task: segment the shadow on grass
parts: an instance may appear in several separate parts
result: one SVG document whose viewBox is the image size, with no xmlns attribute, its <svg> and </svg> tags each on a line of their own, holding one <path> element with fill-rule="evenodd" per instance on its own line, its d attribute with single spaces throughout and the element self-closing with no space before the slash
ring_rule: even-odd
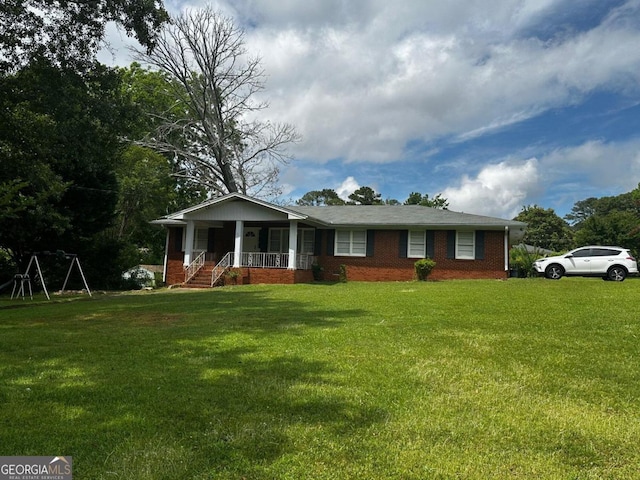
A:
<svg viewBox="0 0 640 480">
<path fill-rule="evenodd" d="M 12 311 L 15 316 L 9 321 L 0 321 L 3 332 L 0 357 L 0 441 L 8 455 L 72 454 L 78 478 L 190 478 L 228 475 L 232 478 L 267 478 L 270 465 L 303 452 L 310 441 L 334 443 L 387 418 L 384 409 L 354 401 L 335 378 L 335 365 L 314 354 L 313 348 L 321 343 L 323 329 L 334 329 L 350 317 L 363 314 L 357 310 L 326 310 L 314 308 L 313 304 L 273 298 L 267 290 L 236 290 L 214 292 L 127 296 L 49 306 L 41 305 Z M 314 438 L 302 438 L 312 430 Z"/>
</svg>

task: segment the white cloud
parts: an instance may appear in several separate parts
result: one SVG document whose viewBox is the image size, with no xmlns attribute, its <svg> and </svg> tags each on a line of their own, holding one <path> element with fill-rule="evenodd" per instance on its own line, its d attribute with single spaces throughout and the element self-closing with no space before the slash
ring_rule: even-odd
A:
<svg viewBox="0 0 640 480">
<path fill-rule="evenodd" d="M 339 197 L 344 200 L 348 200 L 349 195 L 350 195 L 356 190 L 360 188 L 360 186 L 357 182 L 354 177 L 350 176 L 344 180 L 335 190 Z"/>
<path fill-rule="evenodd" d="M 531 37 L 520 37 L 517 27 L 526 28 L 561 6 L 562 2 L 504 0 L 488 6 L 485 2 L 461 1 L 451 2 L 395 1 L 392 6 L 382 2 L 356 2 L 348 8 L 341 2 L 303 4 L 289 1 L 274 7 L 251 2 L 245 4 L 257 8 L 253 16 L 265 22 L 249 32 L 251 46 L 262 51 L 266 70 L 270 76 L 267 92 L 273 105 L 265 114 L 295 124 L 305 138 L 296 151 L 297 156 L 325 161 L 334 158 L 356 161 L 386 162 L 401 160 L 406 142 L 417 139 L 428 142 L 444 136 L 474 137 L 521 121 L 548 109 L 571 104 L 595 89 L 625 89 L 640 84 L 640 31 L 616 20 L 615 15 L 592 30 L 552 42 Z M 337 13 L 350 10 L 344 19 Z"/>
<path fill-rule="evenodd" d="M 600 140 L 589 141 L 577 146 L 558 148 L 541 158 L 540 164 L 544 170 L 549 181 L 553 180 L 568 183 L 583 182 L 583 190 L 587 185 L 600 191 L 608 191 L 613 192 L 628 191 L 636 187 L 640 178 L 640 138 L 623 142 L 614 142 L 606 143 Z"/>
<path fill-rule="evenodd" d="M 522 162 L 510 162 L 506 161 L 484 167 L 474 179 L 466 175 L 462 178 L 457 186 L 447 188 L 442 192 L 442 196 L 448 199 L 450 210 L 507 218 L 513 218 L 520 210 L 529 195 L 538 190 L 540 177 L 538 170 L 538 161 L 533 158 Z"/>
</svg>

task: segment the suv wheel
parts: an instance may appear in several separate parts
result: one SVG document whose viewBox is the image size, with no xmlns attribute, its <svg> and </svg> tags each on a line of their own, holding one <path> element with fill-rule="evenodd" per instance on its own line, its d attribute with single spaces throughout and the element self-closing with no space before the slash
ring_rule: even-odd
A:
<svg viewBox="0 0 640 480">
<path fill-rule="evenodd" d="M 607 273 L 608 278 L 613 281 L 624 281 L 627 275 L 627 272 L 623 267 L 619 266 L 614 266 L 609 269 Z"/>
<path fill-rule="evenodd" d="M 546 268 L 545 273 L 546 278 L 554 280 L 558 280 L 563 276 L 564 272 L 564 271 L 563 267 L 557 264 L 554 264 L 550 265 Z"/>
</svg>

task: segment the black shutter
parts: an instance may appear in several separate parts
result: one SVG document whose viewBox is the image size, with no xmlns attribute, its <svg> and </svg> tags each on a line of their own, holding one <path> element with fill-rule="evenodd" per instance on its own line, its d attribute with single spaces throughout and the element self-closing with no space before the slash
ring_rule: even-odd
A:
<svg viewBox="0 0 640 480">
<path fill-rule="evenodd" d="M 178 252 L 182 252 L 183 250 L 183 234 L 184 228 L 182 227 L 178 227 L 174 229 L 175 241 L 175 251 Z"/>
<path fill-rule="evenodd" d="M 456 231 L 454 230 L 451 230 L 447 231 L 447 259 L 455 259 L 455 251 L 456 235 Z"/>
<path fill-rule="evenodd" d="M 399 257 L 402 258 L 407 258 L 408 256 L 408 230 L 401 230 L 399 233 Z"/>
<path fill-rule="evenodd" d="M 485 233 L 482 229 L 475 232 L 475 260 L 483 260 L 485 257 Z"/>
<path fill-rule="evenodd" d="M 336 233 L 334 229 L 330 229 L 332 230 L 327 230 L 327 241 L 326 250 L 327 256 L 334 256 L 335 246 L 335 233 Z"/>
<path fill-rule="evenodd" d="M 264 227 L 260 229 L 259 234 L 258 244 L 260 252 L 265 253 L 268 251 L 268 242 L 269 232 L 268 228 Z"/>
<path fill-rule="evenodd" d="M 435 232 L 431 230 L 427 230 L 426 233 L 426 243 L 427 241 L 426 250 L 426 256 L 429 258 L 433 259 L 435 254 Z"/>
<path fill-rule="evenodd" d="M 322 230 L 318 229 L 315 230 L 314 239 L 314 256 L 321 256 L 321 252 Z"/>
<path fill-rule="evenodd" d="M 366 257 L 370 257 L 374 256 L 375 231 L 373 230 L 367 230 L 366 233 Z"/>
</svg>

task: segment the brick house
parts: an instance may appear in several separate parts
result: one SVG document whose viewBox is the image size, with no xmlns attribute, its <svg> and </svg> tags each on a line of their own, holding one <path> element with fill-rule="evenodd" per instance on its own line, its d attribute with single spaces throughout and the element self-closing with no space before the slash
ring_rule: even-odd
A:
<svg viewBox="0 0 640 480">
<path fill-rule="evenodd" d="M 437 263 L 430 279 L 506 278 L 508 274 L 508 254 L 510 246 L 522 240 L 526 223 L 418 206 L 280 206 L 237 193 L 232 193 L 163 217 L 151 222 L 166 227 L 167 233 L 164 272 L 165 282 L 170 285 L 212 286 L 231 270 L 235 283 L 296 283 L 313 281 L 312 264 L 321 266 L 326 279 L 331 279 L 345 264 L 348 279 L 356 281 L 406 281 L 414 279 L 414 262 L 421 258 L 430 257 Z"/>
</svg>

